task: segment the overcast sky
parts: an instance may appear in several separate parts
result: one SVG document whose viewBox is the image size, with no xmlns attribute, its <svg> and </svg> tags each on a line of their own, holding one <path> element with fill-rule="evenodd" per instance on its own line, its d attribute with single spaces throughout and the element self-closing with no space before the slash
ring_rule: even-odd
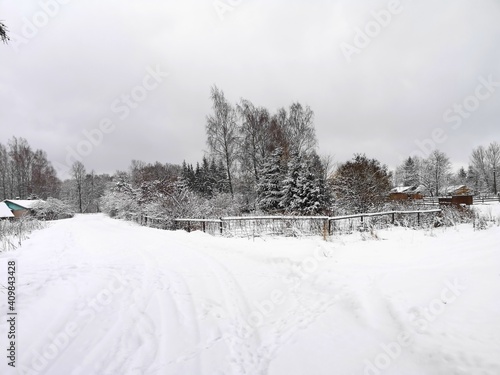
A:
<svg viewBox="0 0 500 375">
<path fill-rule="evenodd" d="M 205 118 L 211 111 L 210 86 L 216 84 L 232 103 L 244 98 L 273 111 L 296 101 L 311 107 L 314 112 L 320 154 L 331 154 L 340 163 L 361 152 L 393 167 L 410 154 L 432 148 L 431 141 L 450 156 L 455 165 L 467 165 L 471 149 L 500 139 L 500 2 L 496 0 L 391 1 L 203 0 L 80 1 L 54 0 L 29 1 L 5 0 L 0 3 L 0 18 L 9 27 L 11 43 L 0 46 L 1 144 L 14 136 L 25 137 L 33 147 L 43 149 L 59 170 L 76 156 L 81 158 L 87 169 L 110 173 L 127 169 L 132 159 L 178 163 L 200 161 L 205 149 Z M 95 136 L 95 146 L 86 141 L 85 130 Z"/>
</svg>

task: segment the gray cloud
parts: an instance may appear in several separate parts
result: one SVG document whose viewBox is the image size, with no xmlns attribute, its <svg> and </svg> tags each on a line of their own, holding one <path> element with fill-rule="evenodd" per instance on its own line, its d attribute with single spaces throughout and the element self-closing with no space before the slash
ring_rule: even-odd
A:
<svg viewBox="0 0 500 375">
<path fill-rule="evenodd" d="M 34 147 L 46 150 L 52 161 L 63 163 L 67 156 L 67 147 L 76 147 L 84 138 L 83 131 L 97 128 L 103 118 L 111 119 L 116 128 L 82 160 L 88 168 L 104 173 L 127 168 L 131 159 L 180 163 L 184 159 L 194 162 L 201 158 L 205 144 L 205 116 L 210 112 L 209 89 L 215 82 L 233 102 L 243 97 L 274 110 L 295 101 L 310 105 L 314 112 L 321 154 L 334 154 L 337 161 L 345 161 L 355 152 L 363 152 L 393 166 L 416 149 L 416 142 L 429 138 L 435 128 L 443 128 L 448 140 L 437 145 L 458 165 L 466 165 L 472 147 L 499 139 L 500 88 L 477 107 L 456 131 L 442 118 L 445 111 L 474 93 L 480 77 L 492 76 L 500 83 L 500 4 L 494 0 L 466 1 L 401 1 L 402 12 L 392 15 L 389 23 L 349 63 L 342 52 L 341 43 L 353 44 L 357 28 L 363 30 L 374 17 L 372 12 L 389 8 L 387 1 L 317 1 L 311 4 L 299 1 L 242 0 L 220 19 L 211 1 L 71 1 L 54 10 L 54 15 L 21 45 L 17 36 L 26 35 L 26 22 L 43 21 L 42 4 L 54 4 L 56 0 L 18 2 L 6 0 L 0 9 L 0 17 L 8 25 L 14 39 L 9 46 L 1 46 L 0 92 L 2 101 L 0 142 L 4 143 L 13 135 L 25 137 Z M 111 108 L 113 102 L 142 83 L 148 68 L 159 65 L 170 74 L 123 120 Z"/>
</svg>

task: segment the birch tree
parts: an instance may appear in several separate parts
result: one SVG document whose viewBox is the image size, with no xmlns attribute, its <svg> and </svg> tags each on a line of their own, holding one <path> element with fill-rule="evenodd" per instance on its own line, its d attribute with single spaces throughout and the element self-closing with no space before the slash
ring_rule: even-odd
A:
<svg viewBox="0 0 500 375">
<path fill-rule="evenodd" d="M 233 173 L 238 154 L 238 139 L 237 117 L 236 112 L 232 105 L 227 101 L 222 90 L 218 89 L 215 85 L 211 88 L 211 94 L 213 114 L 207 116 L 206 132 L 207 134 L 207 142 L 210 153 L 216 160 L 221 160 L 224 164 L 228 183 L 231 195 L 234 196 L 234 190 Z"/>
<path fill-rule="evenodd" d="M 73 179 L 75 188 L 76 194 L 77 203 L 79 212 L 83 214 L 83 199 L 84 187 L 86 175 L 86 170 L 84 165 L 80 161 L 76 161 L 72 166 L 71 171 L 71 175 Z"/>
<path fill-rule="evenodd" d="M 25 199 L 31 193 L 30 189 L 31 185 L 31 170 L 34 154 L 26 139 L 13 137 L 9 142 L 9 154 L 11 166 L 11 172 L 14 185 L 16 187 L 15 194 L 21 199 Z"/>
<path fill-rule="evenodd" d="M 500 144 L 493 142 L 486 149 L 484 146 L 480 146 L 473 150 L 470 159 L 470 165 L 478 179 L 480 190 L 491 193 L 498 194 L 498 181 L 497 174 L 500 170 Z"/>
<path fill-rule="evenodd" d="M 491 143 L 486 151 L 486 158 L 488 165 L 491 170 L 492 178 L 492 191 L 496 196 L 498 193 L 497 173 L 500 171 L 500 145 L 496 142 Z"/>
<path fill-rule="evenodd" d="M 287 136 L 293 152 L 301 154 L 313 152 L 317 144 L 314 125 L 313 124 L 314 114 L 308 105 L 304 107 L 299 103 L 297 102 L 290 105 L 286 131 L 287 129 Z"/>
<path fill-rule="evenodd" d="M 237 110 L 242 122 L 239 128 L 241 137 L 241 157 L 242 169 L 249 172 L 253 175 L 253 179 L 256 184 L 259 180 L 259 171 L 263 162 L 268 154 L 267 149 L 268 134 L 270 121 L 270 116 L 267 109 L 260 107 L 256 107 L 248 100 L 242 99 L 237 106 Z"/>
<path fill-rule="evenodd" d="M 434 150 L 429 156 L 428 158 L 424 160 L 423 181 L 426 186 L 433 195 L 439 196 L 441 189 L 446 186 L 450 177 L 451 166 L 451 162 L 446 154 L 438 150 Z"/>
</svg>

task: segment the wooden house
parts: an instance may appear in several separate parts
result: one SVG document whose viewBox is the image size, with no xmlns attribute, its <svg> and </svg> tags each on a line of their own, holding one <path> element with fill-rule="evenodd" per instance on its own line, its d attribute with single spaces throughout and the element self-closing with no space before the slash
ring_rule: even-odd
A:
<svg viewBox="0 0 500 375">
<path fill-rule="evenodd" d="M 423 199 L 423 189 L 419 186 L 399 186 L 401 187 L 396 187 L 391 190 L 389 195 L 389 199 L 392 200 L 397 201 L 417 199 Z"/>
<path fill-rule="evenodd" d="M 442 197 L 438 198 L 439 205 L 443 205 L 448 206 L 448 205 L 457 206 L 468 206 L 473 205 L 473 196 L 471 195 L 453 195 L 455 196 L 447 197 Z"/>
<path fill-rule="evenodd" d="M 473 193 L 471 189 L 470 189 L 465 185 L 454 185 L 446 188 L 443 195 L 448 196 L 466 196 L 473 195 Z"/>
<path fill-rule="evenodd" d="M 4 200 L 4 202 L 14 216 L 17 218 L 32 214 L 35 207 L 39 204 L 45 202 L 42 200 Z"/>
<path fill-rule="evenodd" d="M 9 207 L 4 202 L 0 202 L 0 219 L 6 219 L 13 218 L 14 216 L 14 215 Z"/>
</svg>

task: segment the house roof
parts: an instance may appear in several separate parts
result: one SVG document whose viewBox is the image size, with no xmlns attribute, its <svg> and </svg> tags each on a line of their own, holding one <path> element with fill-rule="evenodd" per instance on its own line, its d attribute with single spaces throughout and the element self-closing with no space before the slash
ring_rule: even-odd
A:
<svg viewBox="0 0 500 375">
<path fill-rule="evenodd" d="M 417 186 L 413 185 L 415 186 L 402 186 L 396 187 L 391 190 L 391 193 L 404 193 L 413 194 L 425 192 L 425 187 L 422 185 Z"/>
<path fill-rule="evenodd" d="M 11 211 L 7 205 L 3 202 L 0 202 L 0 217 L 3 218 L 10 217 L 14 217 L 13 213 Z"/>
<path fill-rule="evenodd" d="M 446 192 L 449 193 L 451 193 L 455 191 L 460 189 L 467 188 L 466 185 L 452 185 L 454 186 L 450 186 L 446 188 Z"/>
<path fill-rule="evenodd" d="M 14 204 L 15 205 L 25 209 L 30 209 L 41 203 L 45 203 L 45 201 L 41 200 L 7 200 L 7 199 L 3 201 L 5 202 L 9 202 Z"/>
<path fill-rule="evenodd" d="M 414 190 L 414 186 L 398 186 L 400 187 L 396 187 L 391 190 L 391 193 L 403 193 L 411 191 L 413 188 Z"/>
<path fill-rule="evenodd" d="M 424 185 L 420 185 L 418 186 L 417 186 L 413 192 L 416 193 L 424 193 L 428 190 Z"/>
</svg>

